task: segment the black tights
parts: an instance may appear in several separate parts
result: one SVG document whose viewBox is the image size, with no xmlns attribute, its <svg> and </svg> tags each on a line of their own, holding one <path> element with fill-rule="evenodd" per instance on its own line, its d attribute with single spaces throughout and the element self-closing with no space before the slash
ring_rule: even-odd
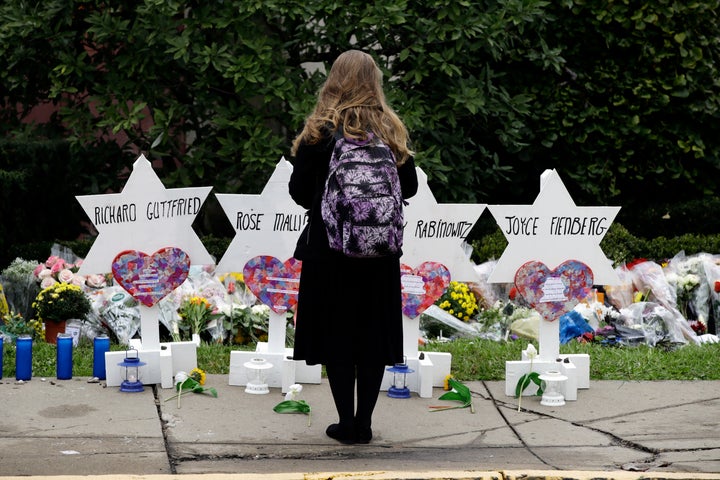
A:
<svg viewBox="0 0 720 480">
<path fill-rule="evenodd" d="M 339 417 L 339 423 L 342 427 L 370 429 L 372 416 L 378 397 L 385 369 L 385 365 L 350 364 L 338 363 L 326 365 L 326 371 L 334 401 Z M 357 379 L 357 411 L 355 407 L 355 387 Z"/>
</svg>

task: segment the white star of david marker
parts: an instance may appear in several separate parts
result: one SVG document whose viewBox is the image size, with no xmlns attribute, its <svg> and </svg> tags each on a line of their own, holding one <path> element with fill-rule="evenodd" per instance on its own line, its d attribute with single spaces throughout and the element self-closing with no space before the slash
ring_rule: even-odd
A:
<svg viewBox="0 0 720 480">
<path fill-rule="evenodd" d="M 417 166 L 418 190 L 416 195 L 408 200 L 409 204 L 405 207 L 404 214 L 406 224 L 403 237 L 403 255 L 400 261 L 412 268 L 416 268 L 422 263 L 428 261 L 439 262 L 447 267 L 454 281 L 478 281 L 478 276 L 474 269 L 474 264 L 467 256 L 462 246 L 464 240 L 485 209 L 486 204 L 438 204 L 427 183 L 427 175 Z"/>
<path fill-rule="evenodd" d="M 289 194 L 288 185 L 293 166 L 283 156 L 260 194 L 215 194 L 226 215 L 235 229 L 236 234 L 218 265 L 216 272 L 220 273 L 231 272 L 241 272 L 249 259 L 259 255 L 270 255 L 284 261 L 292 256 L 299 236 L 307 222 L 306 210 L 295 203 Z"/>
<path fill-rule="evenodd" d="M 559 176 L 555 170 L 548 170 L 543 174 L 540 192 L 533 205 L 492 205 L 488 208 L 508 241 L 508 245 L 487 280 L 491 283 L 513 283 L 517 270 L 526 262 L 535 260 L 544 263 L 549 269 L 554 269 L 566 260 L 576 260 L 586 264 L 592 270 L 595 284 L 602 285 L 618 284 L 619 280 L 610 260 L 603 253 L 599 245 L 621 207 L 580 207 L 576 206 Z"/>
<path fill-rule="evenodd" d="M 151 254 L 164 247 L 175 247 L 186 251 L 193 265 L 214 265 L 214 261 L 191 226 L 212 187 L 182 188 L 166 189 L 145 157 L 141 155 L 133 164 L 133 169 L 121 193 L 80 196 L 76 197 L 99 233 L 78 272 L 84 274 L 111 272 L 113 259 L 124 250 L 137 250 Z"/>
</svg>

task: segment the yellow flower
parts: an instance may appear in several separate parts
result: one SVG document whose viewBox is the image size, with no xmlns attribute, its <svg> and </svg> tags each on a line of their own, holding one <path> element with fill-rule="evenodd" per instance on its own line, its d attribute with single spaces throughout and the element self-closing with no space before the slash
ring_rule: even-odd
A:
<svg viewBox="0 0 720 480">
<path fill-rule="evenodd" d="M 202 370 L 198 368 L 193 368 L 190 373 L 190 377 L 191 377 L 197 381 L 200 385 L 204 385 L 206 380 L 206 373 Z"/>
<path fill-rule="evenodd" d="M 454 377 L 452 377 L 452 374 L 447 374 L 449 375 L 446 375 L 443 382 L 443 386 L 444 390 L 449 391 L 450 389 L 449 380 Z"/>
<path fill-rule="evenodd" d="M 452 315 L 461 320 L 468 321 L 478 312 L 478 303 L 476 297 L 470 290 L 467 284 L 456 281 L 451 281 L 447 290 L 436 303 L 441 308 Z"/>
</svg>

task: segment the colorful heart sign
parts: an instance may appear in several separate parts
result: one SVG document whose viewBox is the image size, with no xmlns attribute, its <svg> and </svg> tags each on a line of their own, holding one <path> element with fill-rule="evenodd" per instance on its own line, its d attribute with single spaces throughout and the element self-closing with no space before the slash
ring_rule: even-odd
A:
<svg viewBox="0 0 720 480">
<path fill-rule="evenodd" d="M 449 270 L 442 264 L 437 262 L 424 262 L 417 269 L 413 269 L 405 264 L 401 264 L 402 304 L 402 310 L 405 315 L 414 319 L 441 297 L 450 283 L 451 278 Z"/>
<path fill-rule="evenodd" d="M 245 265 L 243 269 L 244 282 L 262 303 L 268 306 L 277 313 L 282 313 L 288 310 L 293 310 L 297 304 L 300 274 L 302 262 L 292 257 L 284 262 L 272 256 L 262 255 L 251 258 Z"/>
<path fill-rule="evenodd" d="M 181 248 L 167 247 L 161 249 L 150 255 L 140 251 L 132 250 L 123 251 L 115 257 L 112 263 L 112 273 L 115 280 L 133 297 L 146 306 L 151 307 L 183 283 L 188 275 L 191 263 L 188 255 Z"/>
<path fill-rule="evenodd" d="M 552 321 L 569 312 L 582 300 L 587 297 L 593 285 L 593 274 L 590 268 L 585 264 L 576 260 L 569 260 L 564 262 L 552 271 L 543 262 L 533 261 L 527 262 L 518 269 L 515 276 L 515 285 L 518 291 L 531 306 L 547 321 Z"/>
</svg>

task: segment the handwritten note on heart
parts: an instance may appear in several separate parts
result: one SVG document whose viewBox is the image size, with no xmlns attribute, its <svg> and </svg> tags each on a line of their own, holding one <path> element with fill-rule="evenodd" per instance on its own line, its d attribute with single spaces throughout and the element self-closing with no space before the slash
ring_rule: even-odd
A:
<svg viewBox="0 0 720 480">
<path fill-rule="evenodd" d="M 292 257 L 284 262 L 272 256 L 263 255 L 251 258 L 244 266 L 243 273 L 245 284 L 262 303 L 268 306 L 277 313 L 282 313 L 288 310 L 293 310 L 297 304 L 300 274 L 302 262 Z"/>
<path fill-rule="evenodd" d="M 442 264 L 437 262 L 424 262 L 416 270 L 404 264 L 401 264 L 402 306 L 402 310 L 405 315 L 414 319 L 441 297 L 450 283 L 451 278 L 449 270 Z"/>
<path fill-rule="evenodd" d="M 181 248 L 167 247 L 157 251 L 151 255 L 135 250 L 123 251 L 115 257 L 112 263 L 112 273 L 115 280 L 133 297 L 146 306 L 151 307 L 183 283 L 188 275 L 191 263 L 188 255 Z"/>
<path fill-rule="evenodd" d="M 518 291 L 533 308 L 547 321 L 553 321 L 573 309 L 582 299 L 586 298 L 593 284 L 593 275 L 591 269 L 585 264 L 576 260 L 569 260 L 559 265 L 556 269 L 550 270 L 544 263 L 536 261 L 527 262 L 518 269 L 515 276 L 515 285 Z"/>
</svg>

